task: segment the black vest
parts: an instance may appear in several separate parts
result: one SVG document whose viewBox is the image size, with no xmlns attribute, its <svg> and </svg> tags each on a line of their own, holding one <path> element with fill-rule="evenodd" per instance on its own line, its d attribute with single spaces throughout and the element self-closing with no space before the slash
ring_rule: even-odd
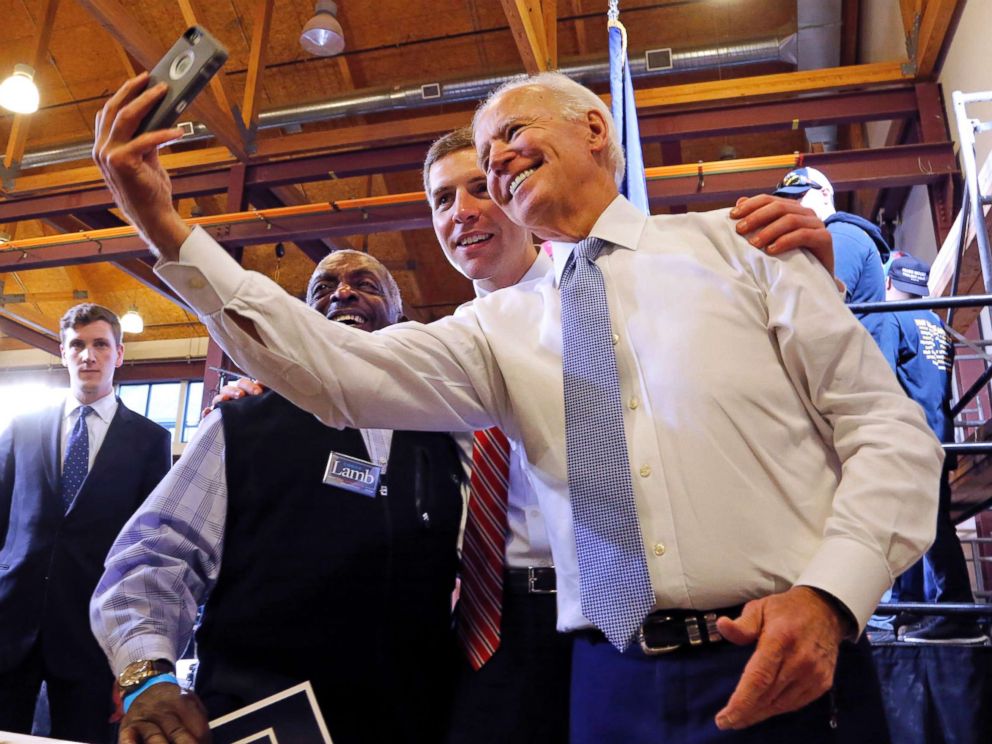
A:
<svg viewBox="0 0 992 744">
<path fill-rule="evenodd" d="M 437 742 L 450 696 L 452 640 L 449 604 L 457 565 L 456 544 L 461 514 L 461 469 L 455 444 L 447 434 L 394 432 L 386 478 L 386 494 L 369 497 L 322 483 L 329 454 L 333 451 L 369 460 L 360 431 L 331 429 L 271 391 L 262 396 L 226 404 L 223 408 L 228 505 L 221 570 L 196 635 L 199 664 L 196 687 L 214 717 L 302 681 L 310 679 L 335 743 Z"/>
</svg>

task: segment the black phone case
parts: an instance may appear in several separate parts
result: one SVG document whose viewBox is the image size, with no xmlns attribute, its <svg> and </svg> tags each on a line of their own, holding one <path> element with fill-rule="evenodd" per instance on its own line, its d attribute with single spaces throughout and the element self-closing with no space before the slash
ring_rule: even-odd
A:
<svg viewBox="0 0 992 744">
<path fill-rule="evenodd" d="M 199 25 L 188 28 L 151 71 L 148 88 L 164 82 L 170 86 L 165 96 L 140 124 L 134 136 L 145 132 L 168 128 L 172 125 L 228 58 L 228 51 L 212 35 Z"/>
</svg>

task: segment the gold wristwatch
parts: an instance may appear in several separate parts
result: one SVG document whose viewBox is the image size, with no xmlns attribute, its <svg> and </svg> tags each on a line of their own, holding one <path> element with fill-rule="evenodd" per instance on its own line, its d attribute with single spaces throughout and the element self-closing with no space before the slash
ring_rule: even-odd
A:
<svg viewBox="0 0 992 744">
<path fill-rule="evenodd" d="M 136 691 L 144 682 L 153 677 L 163 674 L 174 674 L 174 667 L 172 663 L 164 659 L 155 660 L 140 660 L 127 665 L 117 678 L 117 683 L 123 697 Z"/>
</svg>

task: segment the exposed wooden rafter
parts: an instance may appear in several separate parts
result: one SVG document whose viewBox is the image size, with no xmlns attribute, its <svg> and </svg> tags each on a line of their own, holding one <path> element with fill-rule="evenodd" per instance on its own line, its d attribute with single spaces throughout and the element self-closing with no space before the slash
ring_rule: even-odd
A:
<svg viewBox="0 0 992 744">
<path fill-rule="evenodd" d="M 542 13 L 545 36 L 546 52 L 549 68 L 555 70 L 558 66 L 557 22 L 557 0 L 542 0 Z"/>
<path fill-rule="evenodd" d="M 151 69 L 166 51 L 117 0 L 77 0 L 80 5 L 91 14 L 110 35 L 115 39 L 146 69 Z M 245 160 L 247 156 L 246 148 L 229 112 L 224 112 L 212 97 L 199 96 L 190 106 L 190 110 L 205 123 L 210 130 L 238 159 Z"/>
<path fill-rule="evenodd" d="M 908 40 L 914 28 L 921 21 L 923 6 L 925 0 L 899 0 L 900 10 L 902 17 L 904 29 L 907 35 Z"/>
<path fill-rule="evenodd" d="M 906 39 L 907 52 L 916 68 L 918 77 L 929 77 L 934 73 L 941 54 L 947 43 L 950 29 L 955 16 L 963 5 L 963 0 L 900 0 L 900 7 Z"/>
<path fill-rule="evenodd" d="M 837 90 L 909 81 L 913 79 L 913 74 L 904 67 L 904 61 L 891 61 L 857 65 L 754 76 L 740 79 L 729 79 L 670 86 L 634 91 L 638 110 L 670 105 L 708 102 L 720 100 L 730 102 L 775 95 L 793 94 L 832 89 Z"/>
<path fill-rule="evenodd" d="M 768 97 L 905 82 L 913 77 L 902 68 L 902 62 L 885 62 L 862 65 L 759 76 L 749 78 L 643 89 L 636 92 L 639 110 L 645 115 L 651 111 L 673 105 L 726 102 L 734 103 Z M 378 147 L 405 142 L 429 142 L 440 135 L 471 122 L 471 111 L 409 117 L 393 121 L 304 133 L 263 140 L 258 146 L 256 157 L 263 160 L 307 153 L 329 152 L 348 149 Z M 88 165 L 49 173 L 22 175 L 18 180 L 16 194 L 83 186 L 103 182 L 97 167 Z M 225 148 L 208 148 L 160 155 L 162 163 L 171 173 L 231 163 L 233 158 Z"/>
<path fill-rule="evenodd" d="M 132 57 L 116 39 L 112 39 L 112 42 L 121 64 L 129 78 L 137 76 L 141 70 L 135 59 Z"/>
<path fill-rule="evenodd" d="M 917 72 L 918 76 L 929 76 L 935 71 L 937 63 L 948 39 L 949 32 L 953 19 L 959 8 L 963 4 L 963 0 L 926 0 L 923 14 L 921 19 L 916 59 Z"/>
<path fill-rule="evenodd" d="M 233 111 L 229 101 L 220 76 L 215 74 L 210 80 L 208 85 L 213 96 L 217 104 L 223 112 L 226 112 L 233 117 Z M 198 25 L 198 20 L 192 4 L 191 0 L 177 0 L 185 23 L 188 26 Z"/>
<path fill-rule="evenodd" d="M 17 114 L 14 118 L 4 157 L 4 168 L 9 169 L 16 169 L 21 162 L 26 144 L 31 122 L 30 115 Z M 28 63 L 36 72 L 47 52 L 59 0 L 46 0 L 42 17 L 34 47 Z"/>
<path fill-rule="evenodd" d="M 47 332 L 42 332 L 30 326 L 20 322 L 6 315 L 0 315 L 0 329 L 4 334 L 55 356 L 60 356 L 58 338 Z"/>
<path fill-rule="evenodd" d="M 265 66 L 266 51 L 273 10 L 273 0 L 256 0 L 250 55 L 247 72 L 243 102 L 241 114 L 245 128 L 253 133 L 256 127 L 261 93 L 262 74 Z"/>
<path fill-rule="evenodd" d="M 154 273 L 151 261 L 140 258 L 132 258 L 111 262 L 116 268 L 127 274 L 147 288 L 168 299 L 185 311 L 195 315 L 195 312 Z"/>
<path fill-rule="evenodd" d="M 534 74 L 552 69 L 557 66 L 557 43 L 552 44 L 553 49 L 549 47 L 549 30 L 546 24 L 550 20 L 550 33 L 554 35 L 556 24 L 556 0 L 500 0 L 526 71 L 530 74 Z M 544 5 L 549 2 L 550 13 L 546 14 Z"/>
<path fill-rule="evenodd" d="M 861 188 L 868 184 L 902 186 L 931 183 L 958 171 L 951 142 L 805 155 L 796 154 L 646 169 L 651 207 L 715 200 L 762 193 L 805 157 L 804 163 L 830 171 L 834 187 L 839 191 Z M 431 216 L 422 192 L 405 193 L 220 215 L 187 220 L 189 224 L 199 224 L 223 244 L 241 246 L 271 243 L 278 240 L 295 241 L 429 227 Z M 59 235 L 13 241 L 0 252 L 0 271 L 19 271 L 75 263 L 97 262 L 146 256 L 147 248 L 131 227 L 120 227 L 79 235 Z"/>
</svg>

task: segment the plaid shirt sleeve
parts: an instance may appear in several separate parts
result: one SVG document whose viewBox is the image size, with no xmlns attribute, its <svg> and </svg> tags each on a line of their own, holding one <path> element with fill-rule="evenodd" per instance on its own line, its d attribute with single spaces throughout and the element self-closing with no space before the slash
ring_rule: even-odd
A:
<svg viewBox="0 0 992 744">
<path fill-rule="evenodd" d="M 198 608 L 205 602 L 219 574 L 227 506 L 227 491 L 222 420 L 218 411 L 203 420 L 198 431 L 178 461 L 124 527 L 108 553 L 104 571 L 90 604 L 91 627 L 116 674 L 134 660 L 163 658 L 175 662 L 191 636 Z"/>
</svg>

